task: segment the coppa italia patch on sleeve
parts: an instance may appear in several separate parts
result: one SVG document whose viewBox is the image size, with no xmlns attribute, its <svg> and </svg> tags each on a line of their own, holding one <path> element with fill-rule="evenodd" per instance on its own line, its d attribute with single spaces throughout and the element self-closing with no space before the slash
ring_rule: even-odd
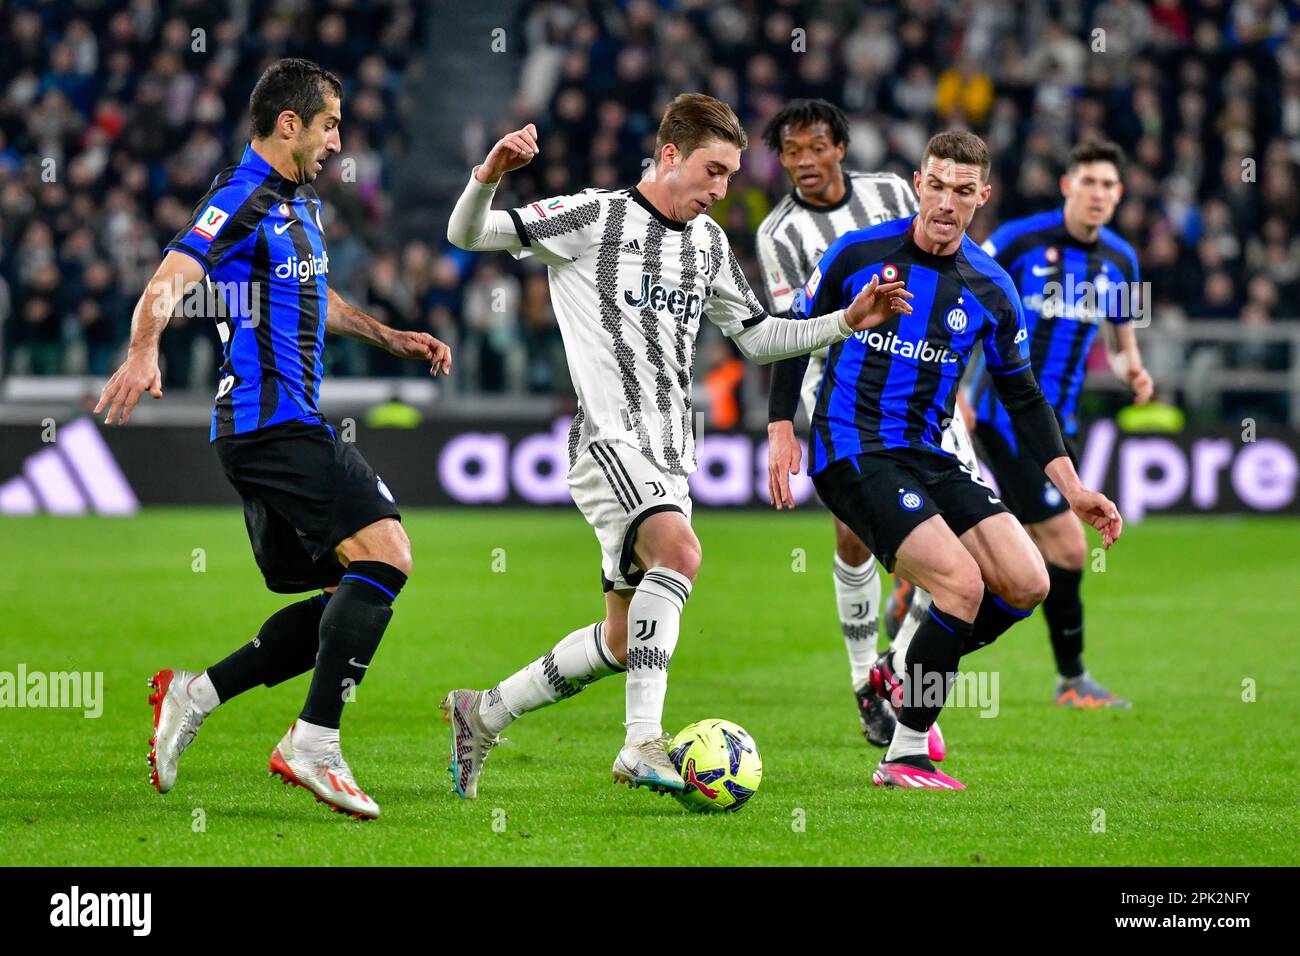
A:
<svg viewBox="0 0 1300 956">
<path fill-rule="evenodd" d="M 813 298 L 816 294 L 822 275 L 819 267 L 817 267 L 805 286 L 804 291 L 809 299 Z"/>
<path fill-rule="evenodd" d="M 229 218 L 229 214 L 214 205 L 209 205 L 199 217 L 192 231 L 196 234 L 208 240 L 213 240 L 223 227 Z"/>
</svg>

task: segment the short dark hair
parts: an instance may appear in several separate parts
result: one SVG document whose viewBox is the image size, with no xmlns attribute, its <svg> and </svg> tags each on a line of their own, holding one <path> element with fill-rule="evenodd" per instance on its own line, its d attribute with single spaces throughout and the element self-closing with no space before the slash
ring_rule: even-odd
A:
<svg viewBox="0 0 1300 956">
<path fill-rule="evenodd" d="M 949 130 L 934 135 L 928 142 L 923 153 L 921 163 L 923 167 L 927 158 L 946 159 L 958 163 L 980 166 L 982 180 L 987 181 L 989 171 L 991 164 L 991 156 L 987 144 L 976 134 L 963 130 Z"/>
<path fill-rule="evenodd" d="M 1066 172 L 1073 172 L 1079 165 L 1095 162 L 1112 162 L 1118 174 L 1123 175 L 1125 156 L 1124 149 L 1114 142 L 1101 140 L 1095 140 L 1082 143 L 1074 147 L 1070 153 Z"/>
<path fill-rule="evenodd" d="M 676 145 L 684 158 L 709 140 L 715 138 L 735 145 L 743 151 L 749 145 L 746 133 L 732 108 L 716 98 L 701 93 L 682 93 L 672 100 L 663 115 L 656 139 L 656 163 L 662 153 L 663 147 L 669 143 Z"/>
<path fill-rule="evenodd" d="M 334 97 L 341 98 L 342 85 L 338 77 L 311 61 L 299 58 L 284 58 L 274 62 L 265 70 L 252 91 L 249 103 L 252 131 L 254 138 L 265 138 L 273 133 L 278 116 L 285 110 L 291 110 L 299 116 L 305 124 L 310 125 L 317 114 L 325 110 L 325 95 L 328 90 Z"/>
<path fill-rule="evenodd" d="M 847 118 L 840 108 L 823 99 L 812 99 L 800 98 L 788 103 L 771 118 L 763 133 L 763 141 L 773 152 L 780 153 L 783 147 L 781 136 L 783 129 L 788 126 L 795 128 L 807 128 L 819 122 L 826 122 L 834 145 L 849 144 L 849 131 Z"/>
</svg>

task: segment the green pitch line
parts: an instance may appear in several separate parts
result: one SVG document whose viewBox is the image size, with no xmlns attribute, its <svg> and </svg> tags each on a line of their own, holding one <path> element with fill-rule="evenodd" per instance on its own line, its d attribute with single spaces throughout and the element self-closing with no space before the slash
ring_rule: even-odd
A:
<svg viewBox="0 0 1300 956">
<path fill-rule="evenodd" d="M 102 717 L 67 709 L 0 709 L 0 865 L 549 864 L 1107 864 L 1297 864 L 1300 860 L 1296 815 L 1295 715 L 1300 709 L 1300 656 L 1296 655 L 1300 520 L 1154 520 L 1129 528 L 1100 571 L 1086 575 L 1087 664 L 1106 685 L 1136 702 L 1133 712 L 1069 712 L 1053 708 L 1051 654 L 1041 616 L 1024 623 L 967 663 L 998 680 L 997 715 L 982 718 L 978 706 L 944 711 L 950 772 L 968 785 L 965 793 L 888 793 L 869 786 L 878 752 L 860 738 L 831 588 L 832 530 L 823 514 L 699 514 L 705 562 L 684 620 L 667 701 L 668 730 L 715 715 L 734 720 L 752 732 L 765 758 L 763 786 L 741 814 L 689 816 L 668 799 L 614 787 L 608 772 L 622 738 L 623 682 L 617 676 L 515 724 L 486 767 L 477 803 L 448 796 L 447 737 L 436 706 L 447 688 L 490 685 L 602 612 L 597 545 L 575 512 L 411 512 L 406 518 L 416 565 L 388 633 L 344 720 L 344 754 L 384 814 L 377 824 L 350 822 L 267 777 L 267 756 L 302 704 L 309 678 L 255 690 L 216 711 L 182 761 L 176 789 L 162 797 L 147 784 L 148 676 L 161 666 L 201 668 L 253 636 L 263 619 L 288 600 L 264 591 L 236 510 L 158 510 L 130 520 L 4 519 L 0 583 L 0 672 L 103 672 Z"/>
</svg>

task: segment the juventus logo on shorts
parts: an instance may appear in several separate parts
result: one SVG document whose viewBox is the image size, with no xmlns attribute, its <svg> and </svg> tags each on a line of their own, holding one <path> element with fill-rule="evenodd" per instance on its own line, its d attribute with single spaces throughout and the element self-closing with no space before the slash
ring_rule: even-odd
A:
<svg viewBox="0 0 1300 956">
<path fill-rule="evenodd" d="M 637 619 L 638 630 L 634 637 L 639 640 L 644 641 L 651 639 L 655 635 L 657 626 L 657 620 Z"/>
<path fill-rule="evenodd" d="M 647 481 L 646 484 L 651 487 L 654 497 L 659 498 L 663 498 L 666 494 L 666 490 L 663 484 L 657 481 Z"/>
</svg>

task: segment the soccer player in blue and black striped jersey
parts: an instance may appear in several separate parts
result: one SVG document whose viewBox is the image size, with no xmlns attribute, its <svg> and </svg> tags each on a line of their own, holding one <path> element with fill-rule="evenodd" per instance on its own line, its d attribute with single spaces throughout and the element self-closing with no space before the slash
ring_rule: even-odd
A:
<svg viewBox="0 0 1300 956">
<path fill-rule="evenodd" d="M 1121 199 L 1123 151 L 1114 143 L 1094 142 L 1075 147 L 1060 185 L 1065 204 L 1056 209 L 1003 224 L 983 246 L 1010 275 L 1024 304 L 1030 357 L 1037 380 L 1058 421 L 1072 457 L 1077 458 L 1078 400 L 1086 375 L 1085 363 L 1098 329 L 1102 328 L 1112 369 L 1133 390 L 1137 404 L 1149 401 L 1154 387 L 1139 353 L 1133 322 L 1143 307 L 1137 258 L 1131 246 L 1106 226 Z M 1058 671 L 1055 699 L 1059 705 L 1087 708 L 1131 706 L 1091 678 L 1083 663 L 1083 609 L 1080 592 L 1087 547 L 1081 523 L 1070 512 L 1070 507 L 1016 435 L 1010 416 L 999 397 L 995 376 L 986 371 L 978 377 L 972 390 L 977 442 L 982 457 L 992 471 L 1006 505 L 1024 525 L 1046 560 L 1051 586 L 1043 607 Z"/>
<path fill-rule="evenodd" d="M 95 413 L 107 407 L 106 424 L 125 423 L 144 391 L 161 398 L 157 343 L 168 320 L 184 295 L 199 294 L 215 322 L 224 352 L 210 434 L 226 475 L 243 500 L 246 524 L 256 561 L 271 592 L 322 592 L 280 610 L 262 625 L 258 636 L 203 672 L 162 669 L 151 679 L 154 722 L 151 783 L 162 793 L 174 786 L 179 758 L 213 708 L 260 683 L 270 687 L 310 670 L 313 677 L 302 713 L 271 754 L 271 771 L 337 810 L 361 818 L 378 818 L 378 806 L 356 783 L 340 749 L 339 730 L 344 702 L 366 673 L 411 568 L 410 546 L 391 492 L 351 443 L 338 436 L 317 408 L 325 331 L 357 338 L 399 356 L 429 361 L 432 374 L 450 371 L 450 350 L 429 334 L 391 330 L 348 304 L 327 286 L 329 264 L 318 197 L 311 185 L 329 156 L 340 151 L 341 83 L 334 75 L 304 59 L 283 59 L 267 68 L 249 98 L 253 138 L 239 164 L 220 173 L 174 240 L 136 307 L 127 359 L 106 385 Z"/>
<path fill-rule="evenodd" d="M 988 147 L 973 133 L 951 130 L 930 139 L 913 180 L 920 201 L 918 214 L 843 235 L 831 246 L 795 301 L 794 315 L 815 316 L 837 309 L 871 283 L 904 281 L 911 307 L 831 347 L 812 418 L 810 475 L 821 498 L 870 548 L 885 567 L 931 593 L 933 600 L 901 661 L 889 650 L 873 669 L 873 685 L 896 706 L 898 721 L 890 747 L 872 777 L 875 785 L 962 790 L 962 784 L 935 769 L 927 754 L 927 732 L 942 708 L 962 656 L 988 644 L 1029 613 L 1048 594 L 1048 572 L 1030 537 L 989 488 L 940 445 L 952 414 L 958 383 L 977 342 L 1022 442 L 1079 516 L 1100 530 L 1107 548 L 1119 537 L 1123 522 L 1108 498 L 1083 487 L 1065 448 L 1054 415 L 1033 377 L 1021 302 L 1006 271 L 964 234 L 976 211 L 990 197 Z M 803 359 L 793 359 L 773 375 L 772 414 L 792 413 L 798 400 Z"/>
</svg>

